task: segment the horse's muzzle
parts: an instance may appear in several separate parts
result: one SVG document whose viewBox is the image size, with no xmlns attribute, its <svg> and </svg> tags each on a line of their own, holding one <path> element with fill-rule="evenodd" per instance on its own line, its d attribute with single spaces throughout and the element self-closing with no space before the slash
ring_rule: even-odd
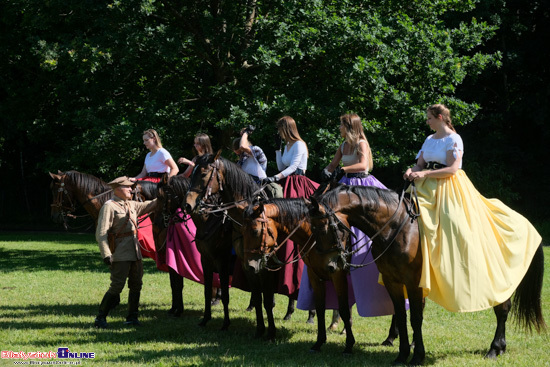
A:
<svg viewBox="0 0 550 367">
<path fill-rule="evenodd" d="M 251 259 L 253 260 L 248 260 L 248 262 L 249 270 L 257 274 L 260 272 L 262 267 L 261 263 L 261 259 Z"/>
</svg>

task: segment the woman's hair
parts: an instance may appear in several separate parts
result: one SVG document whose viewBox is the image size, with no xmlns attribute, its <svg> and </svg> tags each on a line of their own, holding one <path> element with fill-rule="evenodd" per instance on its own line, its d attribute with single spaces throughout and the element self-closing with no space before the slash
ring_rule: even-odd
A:
<svg viewBox="0 0 550 367">
<path fill-rule="evenodd" d="M 356 114 L 345 114 L 339 117 L 342 124 L 345 128 L 345 139 L 352 148 L 356 151 L 358 155 L 364 155 L 367 160 L 368 170 L 371 170 L 373 167 L 373 162 L 371 149 L 365 134 L 364 133 L 363 126 L 360 117 Z M 363 151 L 360 145 L 361 140 L 366 141 L 366 151 Z"/>
<path fill-rule="evenodd" d="M 211 144 L 210 139 L 208 135 L 203 133 L 200 133 L 195 136 L 194 140 L 198 141 L 198 143 L 201 147 L 203 151 L 203 154 L 213 154 L 213 150 Z M 198 154 L 198 151 L 195 152 Z"/>
<path fill-rule="evenodd" d="M 446 124 L 452 131 L 456 132 L 456 131 L 452 124 L 451 117 L 451 113 L 450 111 L 445 105 L 441 104 L 436 104 L 432 105 L 427 108 L 427 112 L 430 112 L 433 116 L 437 118 L 440 114 L 442 117 L 442 119 Z"/>
<path fill-rule="evenodd" d="M 153 138 L 157 147 L 162 149 L 162 145 L 161 140 L 156 130 L 152 129 L 148 129 L 143 132 L 143 135 L 147 135 L 149 138 Z"/>
<path fill-rule="evenodd" d="M 283 116 L 277 121 L 276 125 L 279 132 L 282 137 L 286 141 L 301 141 L 305 143 L 298 133 L 298 131 L 295 120 L 289 116 Z M 306 151 L 307 149 L 307 143 L 306 145 Z"/>
</svg>

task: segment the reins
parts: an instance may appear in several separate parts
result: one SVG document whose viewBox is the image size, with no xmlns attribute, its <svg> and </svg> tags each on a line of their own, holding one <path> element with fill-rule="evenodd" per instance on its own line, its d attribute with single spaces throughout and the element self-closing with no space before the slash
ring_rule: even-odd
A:
<svg viewBox="0 0 550 367">
<path fill-rule="evenodd" d="M 338 242 L 337 247 L 341 254 L 342 259 L 346 268 L 362 268 L 373 264 L 378 260 L 386 253 L 406 224 L 409 218 L 412 224 L 420 215 L 418 212 L 418 200 L 416 187 L 414 182 L 407 181 L 405 184 L 395 211 L 382 227 L 366 242 L 353 251 L 349 251 L 341 244 L 340 237 L 336 235 Z M 347 262 L 346 258 L 358 253 L 363 247 L 373 243 L 373 240 L 380 235 L 397 216 L 405 199 L 405 194 L 409 185 L 411 185 L 411 199 L 409 205 L 404 207 L 408 215 L 408 216 L 403 219 L 397 229 L 393 234 L 389 242 L 381 253 L 370 262 L 363 264 L 351 264 Z M 345 228 L 345 231 L 352 233 L 349 227 L 342 223 L 336 215 L 336 213 L 324 205 L 326 211 L 328 212 L 327 217 L 333 223 L 335 218 L 339 223 L 335 225 L 331 223 L 333 229 L 337 234 L 338 228 Z M 364 237 L 349 245 L 348 248 L 352 248 L 357 243 L 367 236 L 365 234 Z M 373 246 L 369 246 L 367 251 L 365 257 L 371 252 Z"/>
</svg>

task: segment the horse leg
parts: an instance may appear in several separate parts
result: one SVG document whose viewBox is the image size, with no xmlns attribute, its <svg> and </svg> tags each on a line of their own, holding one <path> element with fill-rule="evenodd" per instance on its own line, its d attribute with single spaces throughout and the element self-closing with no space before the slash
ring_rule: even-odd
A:
<svg viewBox="0 0 550 367">
<path fill-rule="evenodd" d="M 424 304 L 423 290 L 416 285 L 414 286 L 407 286 L 407 290 L 410 306 L 410 311 L 411 325 L 413 332 L 414 353 L 412 358 L 408 364 L 413 366 L 422 365 L 425 359 L 425 348 L 423 343 L 422 328 Z M 402 349 L 401 345 L 404 344 L 401 338 L 400 344 L 400 350 Z M 410 350 L 410 346 L 406 345 L 407 349 Z M 402 325 L 398 324 L 398 328 L 400 329 Z"/>
<path fill-rule="evenodd" d="M 247 278 L 249 284 L 251 288 L 251 302 L 254 307 L 256 315 L 256 327 L 255 338 L 261 338 L 265 332 L 265 326 L 263 317 L 262 304 L 262 297 L 260 281 L 260 276 L 259 276 L 248 271 L 245 271 Z"/>
<path fill-rule="evenodd" d="M 314 296 L 317 320 L 317 338 L 316 342 L 310 349 L 310 351 L 315 352 L 320 352 L 321 346 L 325 343 L 327 339 L 326 335 L 325 312 L 325 298 L 326 290 L 324 281 L 318 278 L 310 266 L 307 267 L 308 276 L 314 292 Z"/>
<path fill-rule="evenodd" d="M 511 308 L 511 300 L 509 299 L 501 304 L 494 307 L 493 309 L 497 319 L 497 326 L 494 337 L 489 350 L 484 358 L 495 359 L 500 355 L 504 354 L 506 350 L 505 327 L 506 322 Z"/>
<path fill-rule="evenodd" d="M 380 344 L 383 346 L 393 346 L 394 339 L 395 340 L 398 336 L 398 330 L 395 313 L 392 317 L 391 323 L 388 334 L 387 338 Z"/>
<path fill-rule="evenodd" d="M 268 340 L 273 341 L 275 340 L 276 330 L 273 314 L 274 296 L 276 284 L 277 272 L 268 272 L 262 278 L 262 288 L 264 299 L 264 309 L 265 309 L 268 322 L 268 329 L 266 337 Z"/>
<path fill-rule="evenodd" d="M 171 268 L 170 267 L 169 272 L 170 283 L 172 296 L 172 307 L 168 312 L 169 316 L 178 317 L 182 314 L 184 308 L 183 301 L 182 293 L 184 284 L 183 281 L 183 277 L 179 275 L 176 271 Z"/>
<path fill-rule="evenodd" d="M 346 336 L 346 345 L 343 354 L 351 354 L 353 347 L 355 343 L 355 339 L 352 330 L 352 322 L 351 315 L 348 298 L 348 291 L 347 272 L 341 270 L 336 272 L 332 275 L 332 279 L 334 286 L 335 290 L 337 294 L 339 306 L 339 314 L 340 314 L 344 324 Z"/>
<path fill-rule="evenodd" d="M 394 306 L 395 318 L 400 340 L 399 347 L 399 353 L 396 359 L 392 363 L 392 365 L 406 365 L 410 352 L 410 348 L 407 327 L 407 319 L 404 294 L 403 289 L 403 283 L 395 283 L 384 280 L 384 282 Z M 412 305 L 411 307 L 411 319 L 412 317 Z M 410 298 L 408 302 L 411 302 Z"/>
<path fill-rule="evenodd" d="M 288 302 L 287 311 L 283 319 L 283 320 L 287 321 L 291 319 L 293 312 L 294 314 L 295 308 L 295 299 L 294 299 L 290 296 L 288 296 Z"/>
<path fill-rule="evenodd" d="M 337 330 L 340 319 L 340 315 L 338 310 L 333 310 L 331 323 L 327 329 L 329 331 L 335 331 Z M 345 328 L 342 332 L 343 333 L 345 332 Z"/>
<path fill-rule="evenodd" d="M 203 318 L 198 325 L 202 327 L 206 326 L 207 322 L 211 320 L 211 304 L 212 292 L 213 274 L 213 270 L 211 264 L 206 260 L 206 256 L 201 256 L 201 262 L 203 271 L 204 281 L 204 309 Z"/>
<path fill-rule="evenodd" d="M 224 260 L 221 260 L 219 266 L 220 272 L 219 277 L 220 275 L 221 295 L 221 300 L 223 305 L 224 315 L 224 321 L 221 330 L 227 330 L 230 324 L 229 309 L 228 307 L 229 303 L 229 264 L 230 258 L 229 260 L 230 253 Z"/>
</svg>

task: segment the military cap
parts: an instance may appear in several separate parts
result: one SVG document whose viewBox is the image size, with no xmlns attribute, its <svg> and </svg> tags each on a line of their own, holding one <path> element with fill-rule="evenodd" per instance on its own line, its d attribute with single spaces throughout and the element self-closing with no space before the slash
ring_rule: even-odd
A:
<svg viewBox="0 0 550 367">
<path fill-rule="evenodd" d="M 109 186 L 114 189 L 119 186 L 131 186 L 135 183 L 131 181 L 130 181 L 128 177 L 127 176 L 123 176 L 115 179 L 108 183 Z"/>
</svg>

